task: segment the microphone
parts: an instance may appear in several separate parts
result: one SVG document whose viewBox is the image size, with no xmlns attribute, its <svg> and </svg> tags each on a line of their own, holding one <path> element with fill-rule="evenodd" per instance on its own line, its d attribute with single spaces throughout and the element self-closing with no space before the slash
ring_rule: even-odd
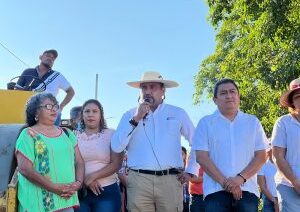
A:
<svg viewBox="0 0 300 212">
<path fill-rule="evenodd" d="M 148 113 L 146 113 L 143 118 L 143 120 L 144 122 L 147 118 Z"/>
<path fill-rule="evenodd" d="M 151 101 L 149 97 L 146 97 L 144 100 L 144 102 L 146 102 L 150 103 Z M 146 113 L 143 118 L 143 120 L 144 122 L 147 117 L 148 113 Z"/>
</svg>

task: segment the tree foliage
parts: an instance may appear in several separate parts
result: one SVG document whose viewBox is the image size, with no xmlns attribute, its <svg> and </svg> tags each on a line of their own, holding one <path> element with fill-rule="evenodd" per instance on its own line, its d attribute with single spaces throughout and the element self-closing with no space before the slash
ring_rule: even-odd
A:
<svg viewBox="0 0 300 212">
<path fill-rule="evenodd" d="M 241 109 L 248 113 L 255 114 L 262 122 L 267 134 L 270 135 L 275 120 L 285 112 L 279 105 L 279 98 L 282 92 L 287 89 L 289 82 L 294 79 L 300 77 L 300 0 L 207 0 L 210 9 L 209 20 L 217 32 L 215 52 L 203 61 L 199 71 L 195 77 L 195 84 L 196 90 L 194 96 L 194 102 L 198 105 L 202 96 L 212 96 L 212 89 L 217 80 L 225 77 L 234 79 L 239 85 L 241 96 Z"/>
</svg>

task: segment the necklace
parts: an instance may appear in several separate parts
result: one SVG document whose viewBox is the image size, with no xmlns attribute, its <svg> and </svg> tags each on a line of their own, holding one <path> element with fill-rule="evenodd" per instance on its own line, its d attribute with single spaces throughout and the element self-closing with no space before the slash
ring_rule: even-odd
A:
<svg viewBox="0 0 300 212">
<path fill-rule="evenodd" d="M 87 136 L 90 136 L 94 134 L 98 134 L 99 133 L 99 129 L 98 128 L 94 129 L 87 129 L 87 127 L 84 131 Z"/>
<path fill-rule="evenodd" d="M 61 132 L 62 131 L 58 130 L 59 129 L 53 126 L 49 127 L 45 127 L 36 125 L 32 127 L 34 128 L 33 129 L 37 132 L 48 137 L 57 137 Z"/>
</svg>

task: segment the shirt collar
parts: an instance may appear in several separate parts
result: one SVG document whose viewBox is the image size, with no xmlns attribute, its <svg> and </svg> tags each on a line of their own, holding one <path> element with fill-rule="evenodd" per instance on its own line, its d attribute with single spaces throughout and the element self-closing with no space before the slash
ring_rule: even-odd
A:
<svg viewBox="0 0 300 212">
<path fill-rule="evenodd" d="M 235 121 L 240 117 L 241 113 L 241 112 L 238 108 L 238 111 L 234 119 L 231 121 L 222 114 L 218 108 L 214 113 L 215 115 L 220 117 L 230 122 L 234 122 Z"/>
<path fill-rule="evenodd" d="M 157 113 L 158 113 L 163 110 L 163 109 L 165 106 L 165 105 L 162 101 L 162 103 L 158 105 L 158 106 L 154 112 L 151 111 L 151 113 L 154 113 L 152 114 Z"/>
<path fill-rule="evenodd" d="M 295 124 L 300 125 L 299 121 L 291 114 L 289 114 L 292 122 Z"/>
<path fill-rule="evenodd" d="M 38 72 L 39 68 L 39 64 L 37 67 L 36 65 L 36 69 L 35 67 L 37 73 L 40 73 Z M 51 69 L 48 69 L 47 73 L 51 71 L 53 69 L 49 68 Z"/>
</svg>

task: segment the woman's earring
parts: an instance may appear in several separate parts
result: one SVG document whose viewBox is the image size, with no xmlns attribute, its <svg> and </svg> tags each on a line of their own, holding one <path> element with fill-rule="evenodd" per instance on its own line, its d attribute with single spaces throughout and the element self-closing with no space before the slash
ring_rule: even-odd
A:
<svg viewBox="0 0 300 212">
<path fill-rule="evenodd" d="M 38 116 L 35 116 L 34 120 L 35 118 L 35 121 L 38 121 Z"/>
</svg>

